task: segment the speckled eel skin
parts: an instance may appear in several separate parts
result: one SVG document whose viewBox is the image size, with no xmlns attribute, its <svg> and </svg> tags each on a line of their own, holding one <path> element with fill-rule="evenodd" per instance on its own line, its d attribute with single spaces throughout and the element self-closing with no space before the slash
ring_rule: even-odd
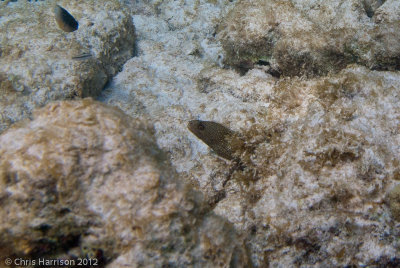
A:
<svg viewBox="0 0 400 268">
<path fill-rule="evenodd" d="M 234 158 L 232 149 L 229 143 L 229 137 L 232 137 L 235 133 L 221 124 L 215 122 L 209 121 L 191 120 L 188 124 L 188 129 L 195 135 L 211 148 L 218 155 L 226 159 L 231 160 Z"/>
</svg>

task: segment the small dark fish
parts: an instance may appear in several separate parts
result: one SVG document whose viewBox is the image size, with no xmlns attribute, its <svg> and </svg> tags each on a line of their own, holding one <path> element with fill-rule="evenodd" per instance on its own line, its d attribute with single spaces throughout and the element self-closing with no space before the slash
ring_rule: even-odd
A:
<svg viewBox="0 0 400 268">
<path fill-rule="evenodd" d="M 232 149 L 228 140 L 236 133 L 216 122 L 208 121 L 193 120 L 188 122 L 188 129 L 218 154 L 219 156 L 229 160 L 231 160 L 234 158 Z"/>
<path fill-rule="evenodd" d="M 92 57 L 93 56 L 89 53 L 83 53 L 72 57 L 72 59 L 77 60 L 84 60 Z"/>
<path fill-rule="evenodd" d="M 54 10 L 56 22 L 61 29 L 66 32 L 72 32 L 78 29 L 79 25 L 78 23 L 72 15 L 66 10 L 57 4 Z"/>
</svg>

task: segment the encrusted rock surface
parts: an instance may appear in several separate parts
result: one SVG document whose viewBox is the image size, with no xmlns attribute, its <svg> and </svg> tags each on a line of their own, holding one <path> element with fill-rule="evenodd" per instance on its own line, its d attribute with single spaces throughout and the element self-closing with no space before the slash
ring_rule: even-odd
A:
<svg viewBox="0 0 400 268">
<path fill-rule="evenodd" d="M 11 225 L 4 218 L 1 226 L 13 229 L 4 237 L 18 254 L 38 254 L 38 248 L 49 245 L 49 240 L 34 241 L 39 237 L 50 237 L 65 256 L 104 254 L 111 267 L 163 265 L 178 266 L 285 267 L 308 266 L 335 267 L 358 266 L 398 267 L 400 263 L 399 221 L 400 139 L 400 73 L 398 69 L 398 1 L 201 1 L 123 1 L 131 11 L 137 32 L 137 56 L 128 61 L 98 100 L 118 107 L 134 119 L 128 118 L 121 112 L 92 101 L 55 103 L 39 111 L 35 120 L 15 126 L 0 136 L 1 200 L 8 206 L 33 203 L 32 209 L 43 214 L 28 215 L 27 205 L 14 210 L 3 209 L 2 213 L 18 213 L 9 219 L 19 224 Z M 241 162 L 223 160 L 187 129 L 188 121 L 194 119 L 215 121 L 240 134 L 245 143 L 233 153 Z M 61 208 L 66 225 L 52 217 Z M 32 232 L 27 241 L 9 235 Z M 31 190 L 33 198 L 22 195 L 19 185 Z M 52 183 L 57 194 L 53 199 L 45 199 L 53 193 L 46 186 Z M 46 219 L 38 224 L 28 224 L 32 218 Z M 62 254 L 44 250 L 41 254 Z M 63 187 L 73 187 L 74 191 L 65 191 Z M 55 233 L 64 233 L 66 237 L 57 237 Z M 27 182 L 25 175 L 35 177 Z M 69 210 L 63 210 L 66 201 Z M 66 180 L 69 173 L 74 179 Z"/>
<path fill-rule="evenodd" d="M 221 68 L 220 48 L 210 25 L 195 22 L 206 15 L 210 23 L 230 9 L 217 4 L 215 13 L 208 10 L 205 2 L 196 7 L 196 12 L 190 13 L 195 5 L 174 3 L 191 15 L 178 22 L 170 17 L 172 3 L 166 2 L 156 7 L 159 12 L 151 13 L 151 7 L 141 7 L 146 16 L 139 14 L 134 15 L 134 22 L 138 30 L 138 56 L 128 61 L 109 88 L 104 93 L 100 100 L 119 107 L 134 117 L 145 118 L 154 123 L 158 145 L 169 153 L 175 169 L 205 195 L 210 205 L 218 215 L 228 219 L 244 237 L 254 266 L 292 267 L 298 265 L 319 265 L 325 267 L 353 265 L 370 265 L 393 266 L 399 265 L 398 194 L 394 188 L 398 183 L 400 138 L 399 140 L 400 110 L 398 92 L 400 85 L 399 71 L 370 70 L 380 62 L 376 53 L 373 58 L 361 53 L 359 64 L 347 65 L 347 55 L 337 57 L 345 63 L 328 75 L 323 68 L 318 77 L 277 77 L 271 70 L 271 66 L 258 65 L 242 75 L 235 70 Z M 187 122 L 192 119 L 209 120 L 218 122 L 242 134 L 246 141 L 245 149 L 237 152 L 243 164 L 242 168 L 221 159 L 187 129 Z M 296 69 L 296 62 L 287 60 L 281 67 L 284 75 Z M 320 44 L 316 35 L 316 39 L 299 45 L 314 53 L 314 42 Z M 337 67 L 326 58 L 321 57 L 318 64 Z M 306 73 L 320 65 L 309 66 L 309 61 L 304 61 Z M 294 2 L 285 1 L 292 11 L 298 9 Z M 250 1 L 236 2 L 232 10 L 240 10 L 239 6 Z M 250 13 L 241 19 L 252 20 L 254 16 Z M 374 17 L 382 11 L 383 5 L 376 10 Z M 388 25 L 385 29 L 390 32 L 395 29 Z M 385 68 L 392 68 L 390 64 L 386 61 Z M 372 39 L 370 46 L 377 46 Z M 269 5 L 278 2 L 266 1 Z M 294 18 L 286 18 L 294 23 Z"/>
<path fill-rule="evenodd" d="M 0 26 L 2 30 L 0 34 L 0 132 L 13 123 L 29 116 L 33 108 L 42 106 L 52 100 L 68 99 L 76 97 L 97 96 L 110 77 L 114 75 L 128 59 L 132 57 L 134 50 L 135 32 L 130 13 L 121 6 L 119 1 L 113 0 L 100 4 L 96 1 L 73 2 L 69 1 L 19 1 L 2 6 L 0 10 Z M 53 12 L 56 2 L 68 10 L 79 22 L 79 29 L 71 33 L 65 33 L 57 26 Z M 90 53 L 91 57 L 79 60 L 71 59 L 84 53 Z"/>
<path fill-rule="evenodd" d="M 117 109 L 88 99 L 80 101 L 54 102 L 35 112 L 33 121 L 22 122 L 5 131 L 0 137 L 0 196 L 2 203 L 0 214 L 0 253 L 2 264 L 5 256 L 35 260 L 40 257 L 66 259 L 81 257 L 95 257 L 104 263 L 114 261 L 112 267 L 162 265 L 186 266 L 195 264 L 210 267 L 220 266 L 230 262 L 238 266 L 247 264 L 246 252 L 231 223 L 209 211 L 200 193 L 192 190 L 179 180 L 162 151 L 157 148 L 152 133 L 152 127 L 145 121 L 130 118 Z"/>
<path fill-rule="evenodd" d="M 383 1 L 379 0 L 321 1 L 296 0 L 286 1 L 272 1 L 257 0 L 255 1 L 239 1 L 218 27 L 218 37 L 221 41 L 226 52 L 224 60 L 227 64 L 244 71 L 252 68 L 254 64 L 265 64 L 270 66 L 272 72 L 288 76 L 303 75 L 313 76 L 343 69 L 348 63 L 358 63 L 373 69 L 384 70 L 398 70 L 400 66 L 400 8 L 400 1 L 393 0 Z"/>
</svg>

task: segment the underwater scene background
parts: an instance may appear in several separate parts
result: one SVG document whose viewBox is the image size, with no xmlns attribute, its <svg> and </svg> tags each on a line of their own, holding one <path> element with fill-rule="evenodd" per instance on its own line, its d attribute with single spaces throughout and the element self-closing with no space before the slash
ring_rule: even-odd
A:
<svg viewBox="0 0 400 268">
<path fill-rule="evenodd" d="M 43 266 L 158 267 L 339 267 L 398 267 L 400 263 L 400 30 L 400 2 L 395 0 L 299 0 L 277 1 L 273 0 L 235 1 L 222 0 L 136 1 L 121 0 L 99 1 L 22 1 L 0 1 L 0 267 L 20 266 L 37 267 Z"/>
</svg>

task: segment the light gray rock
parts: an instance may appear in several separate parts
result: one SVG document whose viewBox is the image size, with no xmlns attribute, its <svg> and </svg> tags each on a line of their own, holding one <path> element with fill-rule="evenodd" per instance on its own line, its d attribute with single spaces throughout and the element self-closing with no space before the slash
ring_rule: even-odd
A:
<svg viewBox="0 0 400 268">
<path fill-rule="evenodd" d="M 130 14 L 115 0 L 100 4 L 96 1 L 75 2 L 67 1 L 57 1 L 57 3 L 67 9 L 79 23 L 79 29 L 71 33 L 64 32 L 57 26 L 53 12 L 56 1 L 32 2 L 20 1 L 3 6 L 0 10 L 0 26 L 2 30 L 0 36 L 0 132 L 12 123 L 29 116 L 33 108 L 42 106 L 52 100 L 72 99 L 76 97 L 97 96 L 107 82 L 122 66 L 126 60 L 132 57 L 134 51 L 135 31 Z M 78 59 L 72 58 L 89 52 L 89 57 Z"/>
</svg>

